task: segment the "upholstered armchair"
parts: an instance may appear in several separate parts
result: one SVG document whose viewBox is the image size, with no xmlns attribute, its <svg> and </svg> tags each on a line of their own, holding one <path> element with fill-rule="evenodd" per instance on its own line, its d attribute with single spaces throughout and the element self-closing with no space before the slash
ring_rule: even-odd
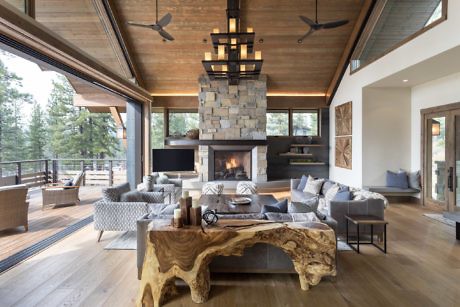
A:
<svg viewBox="0 0 460 307">
<path fill-rule="evenodd" d="M 182 183 L 183 185 L 182 179 L 176 179 L 168 178 L 168 183 L 162 183 L 160 184 L 155 182 L 157 176 L 149 175 L 143 177 L 143 182 L 137 186 L 137 190 L 143 192 L 157 192 L 164 191 L 166 195 L 165 199 L 166 203 L 173 204 L 178 203 L 182 193 Z"/>
<path fill-rule="evenodd" d="M 65 185 L 61 183 L 48 185 L 42 188 L 42 211 L 46 206 L 55 205 L 60 205 L 71 204 L 80 205 L 79 190 L 83 180 L 85 173 L 80 171 L 74 178 L 71 185 Z"/>
<path fill-rule="evenodd" d="M 10 186 L 0 187 L 0 230 L 17 227 L 20 226 L 24 226 L 26 232 L 28 230 L 28 212 L 29 204 L 27 198 L 28 189 L 26 185 L 14 185 Z"/>
</svg>

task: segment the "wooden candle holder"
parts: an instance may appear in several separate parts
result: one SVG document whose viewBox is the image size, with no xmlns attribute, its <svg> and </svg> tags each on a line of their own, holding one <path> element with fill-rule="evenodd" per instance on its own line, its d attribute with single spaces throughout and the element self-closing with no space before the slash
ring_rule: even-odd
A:
<svg viewBox="0 0 460 307">
<path fill-rule="evenodd" d="M 197 207 L 194 207 L 190 208 L 190 217 L 191 225 L 197 226 L 201 226 L 202 214 L 201 206 Z"/>
<path fill-rule="evenodd" d="M 173 218 L 172 221 L 172 226 L 175 228 L 181 228 L 183 227 L 183 223 L 182 218 Z"/>
<path fill-rule="evenodd" d="M 186 198 L 180 198 L 179 202 L 180 204 L 181 214 L 182 220 L 184 225 L 190 225 L 190 210 L 192 206 L 192 197 L 188 197 Z"/>
</svg>

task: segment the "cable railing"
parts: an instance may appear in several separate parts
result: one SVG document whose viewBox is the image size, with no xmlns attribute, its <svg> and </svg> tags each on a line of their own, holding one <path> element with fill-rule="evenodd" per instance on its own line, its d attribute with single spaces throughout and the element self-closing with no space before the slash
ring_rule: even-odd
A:
<svg viewBox="0 0 460 307">
<path fill-rule="evenodd" d="M 5 186 L 19 184 L 26 184 L 29 188 L 42 186 L 51 183 L 55 183 L 66 179 L 70 179 L 83 170 L 85 174 L 83 186 L 111 186 L 119 183 L 126 182 L 126 160 L 122 159 L 41 159 L 39 160 L 29 160 L 0 162 L 0 186 Z"/>
</svg>

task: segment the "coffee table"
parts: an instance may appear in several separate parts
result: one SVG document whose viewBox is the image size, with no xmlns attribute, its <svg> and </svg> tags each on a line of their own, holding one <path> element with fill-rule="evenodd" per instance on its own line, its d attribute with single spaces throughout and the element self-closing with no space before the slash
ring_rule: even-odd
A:
<svg viewBox="0 0 460 307">
<path fill-rule="evenodd" d="M 456 213 L 450 212 L 444 212 L 443 215 L 444 217 L 454 221 L 456 222 L 456 239 L 459 240 L 460 240 L 460 212 L 454 212 Z"/>
<path fill-rule="evenodd" d="M 278 202 L 276 198 L 272 195 L 268 194 L 261 195 L 261 194 L 248 195 L 226 194 L 222 194 L 220 195 L 202 195 L 198 201 L 201 206 L 207 206 L 207 209 L 216 210 L 218 214 L 239 214 L 260 213 L 263 206 L 266 205 L 272 205 Z M 229 203 L 231 199 L 236 197 L 246 197 L 251 199 L 251 203 L 247 205 L 233 205 Z"/>
</svg>

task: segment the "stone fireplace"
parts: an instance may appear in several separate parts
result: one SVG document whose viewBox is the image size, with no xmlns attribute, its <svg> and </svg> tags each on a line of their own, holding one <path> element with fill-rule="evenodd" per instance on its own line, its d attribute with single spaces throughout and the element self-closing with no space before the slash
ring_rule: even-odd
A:
<svg viewBox="0 0 460 307">
<path fill-rule="evenodd" d="M 211 80 L 206 76 L 201 76 L 199 82 L 200 89 L 199 96 L 200 140 L 205 141 L 211 145 L 199 145 L 199 172 L 201 181 L 222 180 L 240 181 L 251 180 L 255 182 L 267 182 L 267 165 L 266 128 L 266 111 L 267 107 L 266 86 L 266 76 L 261 75 L 258 80 L 241 80 L 238 85 L 229 85 L 227 80 Z"/>
</svg>

